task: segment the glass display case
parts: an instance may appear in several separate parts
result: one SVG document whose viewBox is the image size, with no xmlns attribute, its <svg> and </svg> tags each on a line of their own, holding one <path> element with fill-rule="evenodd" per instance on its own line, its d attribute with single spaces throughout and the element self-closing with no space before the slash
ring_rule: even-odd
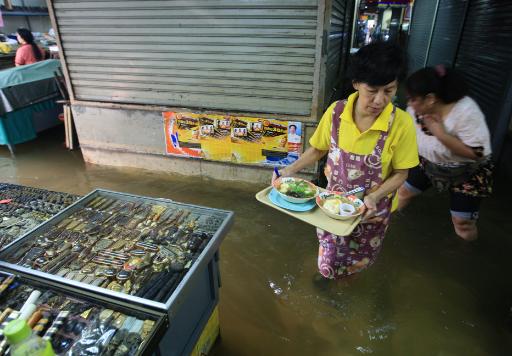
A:
<svg viewBox="0 0 512 356">
<path fill-rule="evenodd" d="M 73 356 L 86 355 L 147 355 L 151 353 L 161 337 L 167 315 L 147 309 L 111 303 L 109 300 L 91 297 L 71 288 L 52 284 L 48 285 L 45 280 L 14 275 L 0 271 L 0 322 L 6 325 L 8 321 L 20 318 L 25 319 L 36 334 L 50 341 L 56 354 Z M 0 355 L 8 354 L 8 342 L 0 335 Z"/>
<path fill-rule="evenodd" d="M 74 203 L 28 233 L 7 245 L 0 252 L 0 268 L 8 272 L 75 289 L 92 297 L 105 299 L 116 305 L 126 304 L 160 312 L 167 316 L 169 323 L 165 338 L 172 346 L 166 347 L 168 355 L 178 355 L 189 349 L 193 337 L 204 324 L 217 303 L 220 283 L 218 264 L 218 249 L 233 220 L 233 212 L 176 202 L 166 199 L 159 199 L 97 189 Z"/>
<path fill-rule="evenodd" d="M 60 192 L 55 192 L 37 188 L 4 183 L 0 183 L 0 249 L 48 219 L 68 206 L 80 198 L 79 196 Z"/>
</svg>

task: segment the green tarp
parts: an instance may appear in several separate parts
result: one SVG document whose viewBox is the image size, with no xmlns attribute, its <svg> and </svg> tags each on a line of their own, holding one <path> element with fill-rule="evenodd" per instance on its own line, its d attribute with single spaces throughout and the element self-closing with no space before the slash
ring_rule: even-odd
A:
<svg viewBox="0 0 512 356">
<path fill-rule="evenodd" d="M 0 116 L 6 115 L 6 113 L 22 109 L 35 103 L 45 101 L 51 98 L 55 98 L 60 95 L 56 81 L 54 77 L 54 73 L 60 66 L 59 60 L 47 60 L 28 65 L 22 66 L 0 71 Z"/>
<path fill-rule="evenodd" d="M 0 89 L 27 83 L 38 81 L 45 79 L 54 78 L 54 72 L 60 68 L 60 61 L 53 59 L 42 61 L 29 65 L 20 66 L 0 71 Z"/>
</svg>

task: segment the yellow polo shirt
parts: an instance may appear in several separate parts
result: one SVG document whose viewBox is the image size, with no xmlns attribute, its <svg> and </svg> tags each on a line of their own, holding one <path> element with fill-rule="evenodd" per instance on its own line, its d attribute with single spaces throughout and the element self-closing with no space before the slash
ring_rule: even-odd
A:
<svg viewBox="0 0 512 356">
<path fill-rule="evenodd" d="M 412 168 L 419 164 L 416 134 L 414 123 L 410 115 L 397 107 L 395 117 L 388 135 L 381 158 L 382 162 L 382 179 L 386 179 L 394 169 L 407 169 Z M 341 119 L 338 142 L 338 146 L 345 151 L 361 155 L 366 155 L 372 152 L 382 131 L 388 131 L 393 106 L 390 102 L 377 118 L 371 127 L 366 132 L 360 132 L 353 119 L 353 107 L 358 95 L 357 91 L 348 97 Z M 325 112 L 315 132 L 309 141 L 310 145 L 319 150 L 329 150 L 332 124 L 332 114 L 335 106 L 334 102 Z M 392 207 L 396 207 L 397 200 L 396 196 Z"/>
</svg>

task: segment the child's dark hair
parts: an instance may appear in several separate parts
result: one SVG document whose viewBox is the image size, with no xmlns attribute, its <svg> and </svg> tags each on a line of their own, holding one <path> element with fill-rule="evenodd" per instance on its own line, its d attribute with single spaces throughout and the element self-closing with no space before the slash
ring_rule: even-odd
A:
<svg viewBox="0 0 512 356">
<path fill-rule="evenodd" d="M 447 104 L 456 102 L 465 96 L 468 95 L 469 89 L 464 78 L 456 70 L 447 68 L 441 65 L 434 67 L 426 67 L 415 72 L 406 80 L 406 89 L 410 97 L 424 97 L 429 94 L 434 94 L 443 102 Z"/>
<path fill-rule="evenodd" d="M 42 59 L 42 55 L 40 50 L 36 43 L 34 42 L 34 38 L 32 34 L 28 29 L 22 28 L 18 28 L 17 32 L 20 37 L 29 45 L 31 45 L 34 57 L 35 57 L 37 61 L 41 60 Z"/>
<path fill-rule="evenodd" d="M 401 81 L 405 78 L 407 67 L 406 55 L 402 48 L 395 44 L 384 42 L 374 42 L 359 49 L 356 53 L 351 56 L 348 75 L 354 82 L 358 82 L 365 83 L 371 86 L 381 86 L 386 85 L 395 80 Z"/>
</svg>

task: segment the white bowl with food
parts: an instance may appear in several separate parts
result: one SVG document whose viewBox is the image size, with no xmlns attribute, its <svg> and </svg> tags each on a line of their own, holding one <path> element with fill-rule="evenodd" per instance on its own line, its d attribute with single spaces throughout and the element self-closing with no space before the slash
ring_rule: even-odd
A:
<svg viewBox="0 0 512 356">
<path fill-rule="evenodd" d="M 283 199 L 291 203 L 300 204 L 305 203 L 316 197 L 318 193 L 318 187 L 312 183 L 306 180 L 300 178 L 288 177 L 280 177 L 273 182 L 273 187 L 279 194 Z"/>
<path fill-rule="evenodd" d="M 364 213 L 366 209 L 364 202 L 353 195 L 345 196 L 342 192 L 324 191 L 316 196 L 316 202 L 320 209 L 328 216 L 334 219 L 341 220 L 350 220 Z"/>
</svg>

